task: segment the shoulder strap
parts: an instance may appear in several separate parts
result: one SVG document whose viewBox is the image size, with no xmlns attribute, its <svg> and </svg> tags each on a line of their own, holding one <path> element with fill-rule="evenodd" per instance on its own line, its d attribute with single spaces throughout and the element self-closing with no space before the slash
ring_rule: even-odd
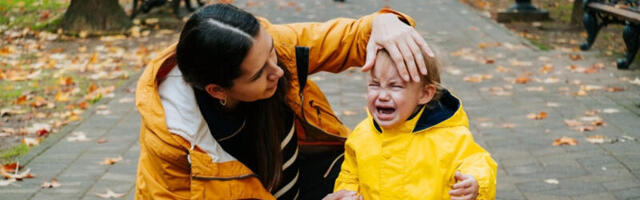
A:
<svg viewBox="0 0 640 200">
<path fill-rule="evenodd" d="M 308 75 L 309 55 L 309 47 L 302 46 L 299 46 L 295 47 L 296 60 L 296 64 L 298 79 L 299 87 L 299 95 L 302 96 L 302 93 L 305 86 Z"/>
</svg>

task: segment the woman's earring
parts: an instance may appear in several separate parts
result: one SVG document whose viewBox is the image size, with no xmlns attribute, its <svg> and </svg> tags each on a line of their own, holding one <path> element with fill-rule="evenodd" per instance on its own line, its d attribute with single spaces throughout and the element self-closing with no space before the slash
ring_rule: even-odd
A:
<svg viewBox="0 0 640 200">
<path fill-rule="evenodd" d="M 227 102 L 226 98 L 222 99 L 219 100 L 219 101 L 222 106 L 226 106 Z"/>
</svg>

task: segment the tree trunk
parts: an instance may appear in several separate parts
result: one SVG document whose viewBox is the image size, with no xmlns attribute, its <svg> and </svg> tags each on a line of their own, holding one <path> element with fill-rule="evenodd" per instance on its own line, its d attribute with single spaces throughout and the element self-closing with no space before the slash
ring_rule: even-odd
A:
<svg viewBox="0 0 640 200">
<path fill-rule="evenodd" d="M 119 4 L 117 0 L 71 0 L 70 4 L 61 21 L 61 27 L 64 32 L 75 34 L 85 31 L 90 34 L 94 35 L 111 34 L 124 33 L 132 24 L 129 18 Z"/>
<path fill-rule="evenodd" d="M 571 24 L 574 25 L 581 25 L 583 21 L 583 9 L 582 0 L 574 0 L 574 2 L 571 17 Z"/>
</svg>

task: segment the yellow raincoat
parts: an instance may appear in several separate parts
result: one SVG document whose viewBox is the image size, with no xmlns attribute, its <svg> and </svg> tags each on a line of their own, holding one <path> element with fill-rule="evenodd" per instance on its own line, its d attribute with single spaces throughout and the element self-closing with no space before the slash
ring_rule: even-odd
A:
<svg viewBox="0 0 640 200">
<path fill-rule="evenodd" d="M 196 103 L 192 88 L 184 81 L 176 65 L 175 44 L 165 50 L 149 64 L 139 79 L 136 91 L 136 106 L 142 118 L 140 134 L 140 153 L 136 183 L 136 199 L 274 199 L 271 193 L 264 188 L 256 176 L 251 170 L 222 149 L 212 135 Z M 295 46 L 309 46 L 308 72 L 313 73 L 321 71 L 340 72 L 352 66 L 360 66 L 364 64 L 367 44 L 371 30 L 371 23 L 374 16 L 384 13 L 391 13 L 396 15 L 402 20 L 413 25 L 413 20 L 404 14 L 388 9 L 383 10 L 356 20 L 341 18 L 322 23 L 304 23 L 280 25 L 272 24 L 264 19 L 259 19 L 261 24 L 273 38 L 279 62 L 290 72 L 290 88 L 287 88 L 287 103 L 296 115 L 296 126 L 289 130 L 298 134 L 298 144 L 305 146 L 342 145 L 349 131 L 334 114 L 325 96 L 314 83 L 308 79 L 302 95 L 298 95 L 299 87 L 296 66 Z M 321 132 L 303 131 L 301 123 L 320 130 Z"/>
<path fill-rule="evenodd" d="M 472 135 L 468 128 L 468 120 L 460 101 L 446 90 L 438 105 L 423 109 L 414 117 L 408 120 L 398 127 L 389 130 L 380 128 L 370 116 L 358 125 L 345 143 L 345 159 L 333 191 L 344 190 L 356 191 L 363 195 L 365 200 L 409 200 L 413 199 L 418 200 L 450 199 L 448 192 L 456 181 L 454 177 L 456 171 L 474 176 L 479 184 L 479 195 L 477 199 L 495 199 L 497 165 L 488 152 L 474 142 Z"/>
</svg>

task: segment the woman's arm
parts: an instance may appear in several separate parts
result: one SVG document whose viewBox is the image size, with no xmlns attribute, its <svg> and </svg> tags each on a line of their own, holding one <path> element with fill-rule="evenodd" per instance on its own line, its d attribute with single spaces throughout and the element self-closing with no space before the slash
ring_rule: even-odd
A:
<svg viewBox="0 0 640 200">
<path fill-rule="evenodd" d="M 389 9 L 383 9 L 375 13 L 356 19 L 339 18 L 322 23 L 300 23 L 280 25 L 273 25 L 263 20 L 263 24 L 272 35 L 275 40 L 286 46 L 289 51 L 295 46 L 310 46 L 309 73 L 314 73 L 319 71 L 340 72 L 352 66 L 365 66 L 364 70 L 370 69 L 378 49 L 382 47 L 399 50 L 391 56 L 396 60 L 413 59 L 408 66 L 414 68 L 407 70 L 404 64 L 398 66 L 400 73 L 419 72 L 418 66 L 425 66 L 422 58 L 413 56 L 414 47 L 423 48 L 425 52 L 430 53 L 428 46 L 412 26 L 415 24 L 412 18 L 402 13 Z M 295 57 L 293 52 L 282 52 L 291 58 Z M 420 60 L 422 64 L 416 64 L 414 60 Z M 365 65 L 365 58 L 371 60 Z M 423 53 L 417 53 L 420 57 Z"/>
</svg>

